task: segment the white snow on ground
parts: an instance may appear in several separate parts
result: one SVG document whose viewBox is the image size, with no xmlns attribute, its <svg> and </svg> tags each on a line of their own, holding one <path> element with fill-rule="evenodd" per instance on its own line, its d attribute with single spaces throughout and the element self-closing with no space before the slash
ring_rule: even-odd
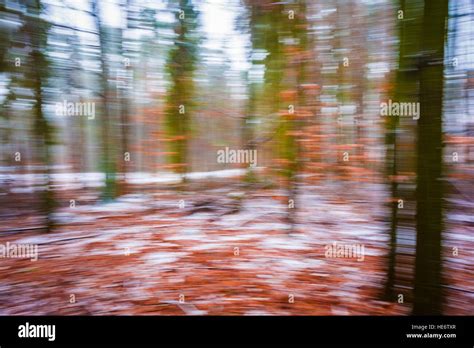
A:
<svg viewBox="0 0 474 348">
<path fill-rule="evenodd" d="M 49 175 L 50 183 L 56 186 L 55 189 L 69 190 L 70 189 L 77 189 L 85 187 L 99 187 L 104 185 L 105 177 L 105 173 L 95 172 L 87 173 L 53 173 Z M 171 184 L 181 182 L 182 176 L 178 174 L 167 172 L 154 173 L 140 172 L 135 172 L 124 175 L 128 184 Z M 40 184 L 45 185 L 46 175 L 37 173 L 10 173 L 8 174 L 0 174 L 0 184 L 8 182 L 13 186 L 35 185 Z M 185 173 L 184 178 L 192 180 L 200 180 L 212 178 L 226 178 L 242 176 L 246 173 L 246 169 L 230 169 L 224 170 L 205 172 L 201 172 Z M 123 174 L 118 173 L 117 177 L 123 177 Z M 253 170 L 258 170 L 258 167 Z"/>
<path fill-rule="evenodd" d="M 75 237 L 80 237 L 82 238 L 74 242 L 75 245 L 80 244 L 80 240 L 84 238 L 86 243 L 104 241 L 110 240 L 115 236 L 125 234 L 132 234 L 137 233 L 142 234 L 150 231 L 150 226 L 127 226 L 122 228 L 110 229 L 102 229 L 98 232 L 88 233 L 81 232 L 81 234 L 73 233 L 61 232 L 32 236 L 18 239 L 10 242 L 17 244 L 39 244 L 37 245 L 56 243 L 68 240 Z"/>
<path fill-rule="evenodd" d="M 153 252 L 155 253 L 150 253 L 146 255 L 141 259 L 152 266 L 174 263 L 183 257 L 189 254 L 190 253 L 182 252 Z"/>
<path fill-rule="evenodd" d="M 200 229 L 194 228 L 189 228 L 185 229 L 181 229 L 179 234 L 172 236 L 163 238 L 166 240 L 176 241 L 183 240 L 202 240 L 202 241 L 206 240 L 206 236 Z"/>
<path fill-rule="evenodd" d="M 309 246 L 307 242 L 309 241 L 308 238 L 296 235 L 291 238 L 291 243 L 288 242 L 288 237 L 286 236 L 271 237 L 267 237 L 260 242 L 260 247 L 267 249 L 273 249 L 296 250 L 312 250 L 314 247 Z"/>
</svg>

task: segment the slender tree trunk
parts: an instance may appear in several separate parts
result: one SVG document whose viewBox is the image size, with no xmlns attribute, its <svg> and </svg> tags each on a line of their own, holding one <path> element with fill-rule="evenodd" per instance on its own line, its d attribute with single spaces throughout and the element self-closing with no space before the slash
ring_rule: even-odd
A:
<svg viewBox="0 0 474 348">
<path fill-rule="evenodd" d="M 41 208 L 46 220 L 46 228 L 47 232 L 51 232 L 54 226 L 54 222 L 51 218 L 51 215 L 54 209 L 54 199 L 51 184 L 51 164 L 52 160 L 50 151 L 49 126 L 44 116 L 42 109 L 43 104 L 42 85 L 42 79 L 39 70 L 36 70 L 35 89 L 35 95 L 36 103 L 34 108 L 35 114 L 36 131 L 39 137 L 38 141 L 40 142 L 40 151 L 42 151 L 42 162 L 45 167 L 45 189 L 42 193 Z"/>
<path fill-rule="evenodd" d="M 397 134 L 402 131 L 407 134 L 412 134 L 415 138 L 414 123 L 405 122 L 401 122 L 399 116 L 387 116 L 387 131 L 385 141 L 387 149 L 386 166 L 388 180 L 390 184 L 391 198 L 388 209 L 390 209 L 389 250 L 387 270 L 387 277 L 384 292 L 384 298 L 393 301 L 397 278 L 396 272 L 397 256 L 396 251 L 398 238 L 397 233 L 398 222 L 402 217 L 403 210 L 399 207 L 399 199 L 403 200 L 405 206 L 410 196 L 409 189 L 404 191 L 399 183 L 398 174 L 404 171 L 414 171 L 415 168 L 410 167 L 409 153 L 406 141 L 397 138 Z M 398 9 L 402 11 L 404 18 L 398 18 L 399 32 L 399 53 L 394 92 L 388 97 L 395 102 L 404 102 L 419 103 L 419 66 L 418 55 L 421 48 L 420 44 L 422 39 L 421 32 L 422 20 L 421 1 L 413 1 L 401 0 Z M 399 262 L 407 262 L 402 257 Z"/>
<path fill-rule="evenodd" d="M 390 183 L 391 199 L 389 205 L 391 211 L 390 220 L 388 266 L 384 292 L 384 298 L 387 300 L 393 300 L 393 292 L 395 283 L 396 251 L 398 208 L 397 199 L 398 201 L 398 186 L 396 178 L 397 172 L 397 139 L 398 117 L 390 117 L 387 122 L 387 131 L 385 139 L 385 143 L 387 148 L 386 162 L 387 176 Z M 397 91 L 403 87 L 403 72 L 400 71 L 404 65 L 403 57 L 405 53 L 404 48 L 406 40 L 404 22 L 399 23 L 399 66 L 396 76 L 394 97 L 398 99 Z M 401 0 L 399 9 L 406 13 L 405 0 Z"/>
<path fill-rule="evenodd" d="M 116 185 L 115 158 L 113 148 L 113 141 L 114 133 L 110 131 L 112 127 L 109 109 L 108 84 L 108 69 L 105 55 L 106 39 L 104 30 L 101 21 L 98 0 L 92 0 L 92 10 L 99 39 L 99 43 L 101 70 L 100 77 L 102 106 L 101 123 L 102 158 L 101 162 L 103 170 L 105 174 L 105 187 L 101 198 L 106 201 L 116 198 Z"/>
<path fill-rule="evenodd" d="M 42 51 L 44 46 L 47 41 L 47 24 L 40 19 L 41 9 L 41 2 L 37 0 L 30 5 L 30 12 L 35 15 L 28 14 L 26 21 L 26 30 L 31 40 L 32 51 L 29 56 L 30 60 L 30 71 L 27 75 L 33 82 L 33 88 L 35 103 L 33 108 L 34 116 L 34 125 L 33 125 L 41 161 L 45 167 L 45 188 L 41 194 L 41 205 L 40 209 L 46 221 L 46 231 L 51 232 L 54 226 L 52 215 L 54 208 L 54 199 L 51 184 L 51 172 L 52 158 L 50 148 L 53 142 L 52 135 L 52 129 L 45 117 L 43 110 L 43 87 L 44 81 L 47 77 L 48 65 L 46 58 Z"/>
<path fill-rule="evenodd" d="M 243 140 L 243 146 L 250 151 L 256 150 L 255 138 L 254 129 L 254 124 L 256 108 L 256 85 L 247 79 L 249 86 L 247 106 L 243 120 L 243 132 L 242 136 Z M 255 173 L 251 166 L 248 166 L 246 174 L 245 179 L 248 189 L 255 180 Z"/>
</svg>

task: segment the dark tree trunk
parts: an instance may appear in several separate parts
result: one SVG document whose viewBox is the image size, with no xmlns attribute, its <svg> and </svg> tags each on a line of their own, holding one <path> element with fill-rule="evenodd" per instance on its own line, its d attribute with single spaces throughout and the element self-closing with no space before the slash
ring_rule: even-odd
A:
<svg viewBox="0 0 474 348">
<path fill-rule="evenodd" d="M 444 50 L 446 30 L 446 21 L 448 13 L 448 0 L 438 0 L 436 1 L 425 1 L 423 24 L 423 59 L 421 68 L 420 87 L 420 118 L 418 122 L 418 144 L 417 189 L 416 193 L 417 205 L 416 223 L 417 227 L 417 239 L 415 273 L 414 302 L 413 314 L 418 315 L 442 314 L 441 273 L 441 248 L 443 219 L 442 218 L 442 121 L 444 58 Z"/>
</svg>

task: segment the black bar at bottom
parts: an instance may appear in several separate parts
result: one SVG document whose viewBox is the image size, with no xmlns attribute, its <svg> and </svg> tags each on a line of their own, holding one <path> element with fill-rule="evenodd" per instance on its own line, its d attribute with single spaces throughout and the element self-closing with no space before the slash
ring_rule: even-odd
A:
<svg viewBox="0 0 474 348">
<path fill-rule="evenodd" d="M 51 346 L 61 344 L 128 344 L 135 346 L 151 344 L 274 344 L 327 344 L 331 345 L 342 344 L 346 345 L 357 344 L 396 344 L 425 345 L 474 346 L 474 317 L 445 316 L 441 317 L 371 317 L 367 316 L 327 317 L 167 317 L 145 316 L 138 317 L 124 316 L 119 317 L 101 316 L 88 317 L 80 316 L 71 317 L 3 316 L 0 320 L 0 348 L 7 348 L 11 346 Z M 52 328 L 43 325 L 55 325 L 53 341 Z M 30 337 L 39 335 L 45 337 Z"/>
</svg>

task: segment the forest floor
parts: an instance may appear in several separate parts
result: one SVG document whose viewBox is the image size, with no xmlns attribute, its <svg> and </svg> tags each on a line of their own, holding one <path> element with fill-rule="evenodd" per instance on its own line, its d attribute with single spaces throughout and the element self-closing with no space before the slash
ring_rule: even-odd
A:
<svg viewBox="0 0 474 348">
<path fill-rule="evenodd" d="M 25 214 L 23 218 L 5 218 L 0 232 L 0 243 L 38 244 L 38 260 L 6 258 L 0 262 L 0 315 L 266 315 L 409 315 L 411 308 L 409 291 L 400 284 L 400 291 L 406 296 L 404 303 L 382 300 L 387 270 L 388 230 L 385 202 L 388 198 L 384 185 L 371 183 L 326 183 L 300 187 L 295 205 L 293 229 L 288 223 L 287 197 L 281 189 L 260 187 L 248 190 L 236 179 L 215 180 L 202 185 L 190 183 L 184 192 L 171 187 L 152 190 L 142 185 L 135 185 L 132 192 L 110 203 L 98 203 L 93 189 L 57 191 L 56 200 L 66 202 L 55 214 L 58 224 L 50 234 L 27 228 L 39 224 L 38 214 Z M 474 301 L 469 289 L 472 283 L 472 270 L 468 263 L 461 260 L 450 264 L 446 314 L 472 314 L 464 301 Z M 364 245 L 364 258 L 326 258 L 326 247 L 334 243 Z M 67 202 L 74 197 L 77 206 L 70 208 Z M 474 250 L 473 240 L 466 238 L 469 249 Z"/>
</svg>

